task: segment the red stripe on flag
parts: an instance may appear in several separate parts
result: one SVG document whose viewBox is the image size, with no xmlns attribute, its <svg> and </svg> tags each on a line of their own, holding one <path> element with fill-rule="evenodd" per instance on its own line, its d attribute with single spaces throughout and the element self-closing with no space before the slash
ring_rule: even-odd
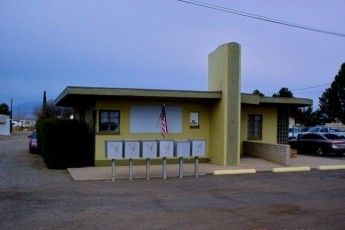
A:
<svg viewBox="0 0 345 230">
<path fill-rule="evenodd" d="M 160 116 L 162 126 L 161 129 L 161 133 L 165 139 L 167 132 L 168 134 L 167 118 L 166 116 L 165 105 L 163 105 Z"/>
</svg>

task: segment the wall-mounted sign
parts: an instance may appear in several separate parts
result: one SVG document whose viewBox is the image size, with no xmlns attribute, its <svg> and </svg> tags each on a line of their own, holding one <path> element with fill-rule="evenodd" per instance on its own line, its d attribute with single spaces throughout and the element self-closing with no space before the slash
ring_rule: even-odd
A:
<svg viewBox="0 0 345 230">
<path fill-rule="evenodd" d="M 198 128 L 199 126 L 199 112 L 190 112 L 190 127 L 193 128 Z"/>
<path fill-rule="evenodd" d="M 159 121 L 160 114 L 161 112 L 162 106 L 130 106 L 130 133 L 161 133 L 161 123 L 157 121 Z M 165 108 L 168 126 L 168 133 L 182 133 L 182 107 L 174 106 L 166 106 Z"/>
</svg>

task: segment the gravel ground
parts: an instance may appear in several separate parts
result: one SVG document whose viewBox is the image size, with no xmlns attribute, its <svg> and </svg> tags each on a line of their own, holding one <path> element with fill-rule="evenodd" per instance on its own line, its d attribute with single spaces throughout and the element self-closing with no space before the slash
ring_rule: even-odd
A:
<svg viewBox="0 0 345 230">
<path fill-rule="evenodd" d="M 230 176 L 203 176 L 198 178 L 194 177 L 144 180 L 90 181 L 73 181 L 71 177 L 66 170 L 47 170 L 40 156 L 28 153 L 27 138 L 28 133 L 18 132 L 8 137 L 0 136 L 0 229 L 287 229 L 344 229 L 345 199 L 345 175 L 343 170 L 337 171 L 322 172 L 314 170 L 310 172 L 277 174 L 271 173 L 264 173 Z"/>
</svg>

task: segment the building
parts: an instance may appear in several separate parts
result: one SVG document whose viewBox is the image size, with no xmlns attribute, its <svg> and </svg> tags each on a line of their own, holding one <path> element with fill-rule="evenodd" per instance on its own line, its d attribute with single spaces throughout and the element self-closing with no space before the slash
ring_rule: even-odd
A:
<svg viewBox="0 0 345 230">
<path fill-rule="evenodd" d="M 253 149 L 264 149 L 264 151 L 274 155 L 277 147 L 281 150 L 284 159 L 290 150 L 287 144 L 288 137 L 289 115 L 289 109 L 313 105 L 310 99 L 295 98 L 263 97 L 257 95 L 240 93 L 241 80 L 240 75 L 241 58 L 240 45 L 234 42 L 221 45 L 216 50 L 209 54 L 208 91 L 192 91 L 168 90 L 107 88 L 89 87 L 68 87 L 55 99 L 55 105 L 59 106 L 74 107 L 74 118 L 87 122 L 95 135 L 95 166 L 109 165 L 110 163 L 105 154 L 107 141 L 138 140 L 164 140 L 160 128 L 157 124 L 162 105 L 165 104 L 168 123 L 168 133 L 166 139 L 173 140 L 191 140 L 196 139 L 205 141 L 205 158 L 215 164 L 227 166 L 239 165 L 241 153 L 247 153 Z M 259 153 L 259 157 L 266 157 Z"/>
<path fill-rule="evenodd" d="M 18 131 L 25 130 L 30 131 L 34 130 L 37 122 L 37 119 L 35 118 L 31 118 L 33 119 L 12 119 L 12 127 L 13 131 Z"/>
<path fill-rule="evenodd" d="M 11 121 L 10 116 L 2 114 L 0 114 L 0 135 L 7 135 L 5 136 L 11 135 L 10 128 Z"/>
</svg>

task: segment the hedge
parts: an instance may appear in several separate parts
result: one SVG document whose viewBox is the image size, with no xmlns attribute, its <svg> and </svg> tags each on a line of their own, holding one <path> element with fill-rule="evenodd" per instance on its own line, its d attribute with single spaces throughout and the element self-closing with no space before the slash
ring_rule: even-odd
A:
<svg viewBox="0 0 345 230">
<path fill-rule="evenodd" d="M 74 167 L 79 167 L 92 166 L 94 163 L 94 144 L 93 135 L 89 131 L 88 125 L 84 122 L 81 122 L 77 120 L 64 120 L 49 118 L 51 119 L 45 119 L 39 120 L 37 124 L 38 144 L 40 147 L 42 156 L 48 169 L 64 169 Z"/>
</svg>

